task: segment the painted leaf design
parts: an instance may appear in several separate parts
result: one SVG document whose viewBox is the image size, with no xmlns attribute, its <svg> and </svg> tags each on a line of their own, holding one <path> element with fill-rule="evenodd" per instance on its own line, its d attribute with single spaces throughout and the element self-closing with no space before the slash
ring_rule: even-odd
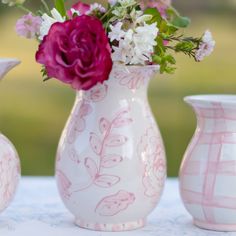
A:
<svg viewBox="0 0 236 236">
<path fill-rule="evenodd" d="M 117 115 L 117 119 L 122 118 L 123 117 L 124 119 L 124 116 L 128 114 L 130 109 L 128 108 L 130 107 L 126 107 L 122 109 Z"/>
<path fill-rule="evenodd" d="M 111 175 L 102 175 L 98 176 L 94 182 L 97 186 L 104 188 L 108 188 L 116 184 L 120 181 L 120 177 Z"/>
<path fill-rule="evenodd" d="M 79 114 L 81 118 L 82 117 L 86 116 L 92 112 L 92 108 L 91 105 L 84 103 L 83 103 L 80 108 Z"/>
<path fill-rule="evenodd" d="M 72 161 L 77 163 L 78 165 L 80 163 L 80 159 L 75 149 L 71 149 L 69 152 L 69 157 Z"/>
<path fill-rule="evenodd" d="M 98 84 L 90 90 L 90 99 L 94 102 L 98 102 L 102 100 L 106 97 L 108 86 L 105 84 Z"/>
<path fill-rule="evenodd" d="M 131 204 L 135 201 L 135 195 L 132 193 L 127 192 L 123 190 L 122 190 L 117 193 L 113 195 L 108 196 L 102 199 L 98 204 L 95 210 L 95 212 L 102 216 L 112 216 L 116 215 L 120 212 L 126 210 L 129 206 Z"/>
<path fill-rule="evenodd" d="M 102 133 L 106 132 L 109 128 L 110 127 L 110 123 L 107 119 L 103 118 L 102 117 L 99 124 L 100 128 L 99 126 L 100 130 L 101 134 Z"/>
<path fill-rule="evenodd" d="M 123 117 L 120 118 L 115 120 L 114 124 L 114 128 L 118 128 L 129 125 L 129 124 L 133 122 L 134 121 L 130 118 L 121 118 Z"/>
<path fill-rule="evenodd" d="M 110 168 L 114 167 L 119 164 L 119 163 L 123 161 L 123 158 L 121 156 L 114 154 L 110 154 L 112 155 L 107 155 L 102 158 L 102 162 L 101 164 L 103 168 Z"/>
<path fill-rule="evenodd" d="M 92 148 L 95 153 L 99 155 L 101 151 L 102 147 L 102 144 L 99 138 L 95 133 L 91 133 L 90 136 L 90 143 Z"/>
<path fill-rule="evenodd" d="M 120 146 L 126 143 L 128 139 L 125 136 L 121 135 L 113 134 L 115 135 L 111 135 L 107 138 L 106 142 L 106 146 L 113 147 Z"/>
<path fill-rule="evenodd" d="M 69 188 L 70 188 L 72 184 L 70 180 L 68 178 L 61 170 L 57 169 L 56 174 L 57 172 L 58 182 L 59 189 L 61 193 L 64 198 L 68 198 L 70 197 Z"/>
<path fill-rule="evenodd" d="M 75 130 L 79 132 L 85 131 L 84 130 L 86 126 L 85 120 L 83 118 L 79 118 L 75 123 Z"/>
<path fill-rule="evenodd" d="M 68 143 L 73 143 L 74 142 L 76 138 L 76 133 L 77 135 L 76 130 L 74 127 L 74 125 L 73 127 L 72 125 L 68 127 L 68 136 L 67 140 L 68 138 Z"/>
<path fill-rule="evenodd" d="M 96 163 L 90 158 L 85 158 L 84 164 L 87 170 L 89 175 L 90 175 L 91 179 L 95 179 L 96 176 L 98 172 L 98 169 Z"/>
</svg>

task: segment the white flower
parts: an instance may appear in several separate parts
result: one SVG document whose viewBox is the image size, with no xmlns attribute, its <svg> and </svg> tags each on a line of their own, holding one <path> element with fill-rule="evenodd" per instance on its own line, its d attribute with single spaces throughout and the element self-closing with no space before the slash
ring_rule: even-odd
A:
<svg viewBox="0 0 236 236">
<path fill-rule="evenodd" d="M 117 1 L 118 0 L 108 0 L 109 4 L 112 6 L 116 5 Z"/>
<path fill-rule="evenodd" d="M 142 64 L 144 65 L 147 61 L 151 62 L 152 60 L 152 55 L 154 51 L 154 47 L 157 45 L 156 38 L 159 30 L 156 23 L 149 25 L 145 23 L 143 24 L 145 25 L 132 29 L 131 29 L 126 32 L 125 31 L 125 36 L 120 39 L 119 42 L 119 46 L 117 47 L 113 47 L 114 52 L 112 56 L 113 60 L 113 61 L 117 61 L 122 62 L 126 64 Z"/>
<path fill-rule="evenodd" d="M 90 5 L 90 10 L 85 13 L 88 15 L 94 12 L 94 11 L 98 11 L 102 13 L 105 13 L 106 11 L 106 10 L 102 5 L 97 3 L 94 3 Z"/>
<path fill-rule="evenodd" d="M 124 17 L 127 13 L 127 9 L 124 7 L 116 7 L 112 12 L 114 15 L 120 18 L 124 18 Z"/>
<path fill-rule="evenodd" d="M 136 33 L 134 36 L 134 41 L 135 47 L 134 49 L 135 53 L 135 57 L 132 59 L 131 64 L 145 64 L 146 60 L 147 61 L 151 62 L 152 60 L 151 54 L 152 55 L 154 51 L 154 46 L 156 46 L 157 45 L 156 38 L 159 31 L 159 30 L 156 23 L 149 25 L 145 23 L 144 22 L 144 26 L 140 26 L 136 28 Z"/>
<path fill-rule="evenodd" d="M 42 17 L 43 22 L 42 23 L 40 29 L 40 35 L 39 39 L 42 40 L 45 35 L 47 35 L 52 25 L 57 22 L 63 22 L 67 19 L 66 18 L 61 16 L 59 12 L 54 8 L 53 8 L 51 12 L 52 16 L 53 17 L 48 16 L 47 14 L 43 14 Z"/>
<path fill-rule="evenodd" d="M 208 29 L 204 34 L 202 38 L 202 42 L 200 44 L 199 48 L 196 53 L 195 56 L 196 60 L 198 61 L 202 61 L 205 57 L 210 55 L 214 50 L 215 45 L 215 41 L 214 41 L 211 33 Z"/>
<path fill-rule="evenodd" d="M 121 39 L 125 36 L 126 32 L 121 29 L 123 25 L 123 23 L 122 22 L 118 22 L 115 26 L 110 25 L 111 32 L 109 32 L 108 37 L 109 37 L 111 42 L 115 40 L 120 41 L 120 39 Z"/>
<path fill-rule="evenodd" d="M 3 5 L 4 4 L 8 4 L 9 6 L 13 6 L 18 4 L 22 4 L 26 1 L 24 0 L 2 0 Z"/>
<path fill-rule="evenodd" d="M 130 29 L 126 34 L 124 38 L 119 41 L 119 46 L 117 47 L 113 46 L 114 53 L 113 51 L 112 57 L 113 61 L 124 62 L 122 63 L 129 64 L 132 59 L 134 56 L 134 49 L 132 43 L 134 31 Z"/>
<path fill-rule="evenodd" d="M 80 12 L 79 11 L 74 9 L 75 8 L 71 8 L 72 17 L 73 16 L 76 14 L 78 16 L 80 16 Z"/>
<path fill-rule="evenodd" d="M 122 5 L 120 6 L 126 7 L 131 6 L 136 4 L 136 0 L 118 0 L 118 2 Z"/>
</svg>

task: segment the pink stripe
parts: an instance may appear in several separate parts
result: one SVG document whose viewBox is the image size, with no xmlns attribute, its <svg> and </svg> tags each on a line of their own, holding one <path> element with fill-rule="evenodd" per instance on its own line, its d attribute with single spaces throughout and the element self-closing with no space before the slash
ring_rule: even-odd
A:
<svg viewBox="0 0 236 236">
<path fill-rule="evenodd" d="M 199 108 L 200 111 L 201 109 L 201 113 L 202 117 L 206 118 L 207 119 L 219 119 L 234 120 L 235 122 L 236 118 L 236 114 L 235 110 L 229 109 L 227 109 L 227 113 L 222 113 L 222 108 L 218 107 L 220 108 Z M 219 107 L 219 104 L 218 105 Z"/>
<path fill-rule="evenodd" d="M 205 174 L 211 173 L 211 174 L 217 171 L 217 173 L 222 175 L 229 176 L 236 176 L 236 161 L 223 161 L 219 163 L 217 162 L 209 162 L 208 164 L 209 166 L 208 173 L 204 169 L 204 164 L 200 161 L 193 161 L 189 162 L 184 174 L 187 175 L 193 176 L 200 175 L 207 175 Z"/>
<path fill-rule="evenodd" d="M 204 133 L 202 134 L 202 138 L 199 143 L 200 144 L 208 144 L 212 145 L 214 144 L 218 144 L 222 145 L 222 143 L 227 144 L 236 144 L 236 136 L 231 134 L 231 135 L 227 133 L 220 133 L 216 132 L 218 133 Z"/>
<path fill-rule="evenodd" d="M 203 187 L 203 199 L 202 197 L 203 210 L 206 220 L 211 223 L 215 223 L 215 218 L 213 209 L 208 207 L 205 207 L 206 204 L 213 202 L 214 196 L 214 191 L 216 180 L 218 164 L 220 160 L 221 155 L 222 143 L 221 136 L 220 136 L 213 134 L 210 139 L 211 139 L 210 147 L 209 148 L 208 163 L 206 169 L 206 173 L 204 182 Z M 219 113 L 224 115 L 224 111 L 220 103 L 212 103 L 212 106 L 216 108 L 213 113 L 215 116 L 213 117 L 217 117 Z M 214 122 L 214 126 L 213 130 L 217 130 L 218 122 L 215 118 Z M 218 162 L 215 166 L 215 168 L 211 168 L 210 162 Z M 219 145 L 214 145 L 216 140 L 218 143 L 219 141 Z M 224 124 L 225 126 L 225 121 Z"/>
<path fill-rule="evenodd" d="M 201 110 L 197 108 L 195 108 L 195 112 L 200 115 L 197 117 L 198 121 L 197 123 L 198 125 L 197 129 L 194 135 L 192 140 L 191 140 L 189 148 L 188 146 L 188 151 L 185 155 L 188 157 L 192 157 L 193 152 L 195 148 L 199 143 L 201 139 L 202 134 L 201 130 L 204 126 L 205 125 L 204 120 L 200 114 L 201 114 Z M 183 183 L 184 174 L 186 173 L 188 166 L 191 160 L 191 158 L 185 158 L 183 163 L 182 164 L 180 168 L 180 174 L 181 172 L 180 179 L 180 183 Z"/>
<path fill-rule="evenodd" d="M 221 208 L 232 209 L 236 209 L 236 198 L 231 197 L 219 196 L 215 196 L 213 197 L 215 198 L 210 201 L 202 201 L 202 194 L 197 192 L 192 191 L 190 190 L 182 189 L 183 195 L 184 193 L 186 197 L 185 200 L 184 200 L 186 204 L 200 204 L 208 208 L 208 211 L 211 208 Z"/>
</svg>

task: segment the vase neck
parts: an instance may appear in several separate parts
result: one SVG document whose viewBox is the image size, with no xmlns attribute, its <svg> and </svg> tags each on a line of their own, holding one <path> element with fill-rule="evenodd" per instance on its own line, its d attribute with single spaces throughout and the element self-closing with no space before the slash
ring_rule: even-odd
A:
<svg viewBox="0 0 236 236">
<path fill-rule="evenodd" d="M 223 99 L 220 103 L 220 101 L 210 101 L 206 102 L 198 101 L 188 101 L 188 102 L 193 108 L 197 116 L 198 123 L 198 127 L 201 131 L 209 133 L 236 133 L 236 104 L 232 103 L 224 102 Z"/>
<path fill-rule="evenodd" d="M 110 85 L 116 89 L 126 90 L 130 90 L 131 92 L 140 90 L 144 90 L 147 89 L 149 83 L 151 78 L 153 78 L 155 74 L 159 71 L 159 66 L 155 65 L 141 66 L 127 66 L 115 63 L 111 72 L 108 82 Z"/>
<path fill-rule="evenodd" d="M 94 101 L 96 102 L 103 99 L 104 97 L 109 96 L 114 99 L 118 99 L 137 96 L 142 97 L 146 97 L 147 91 L 148 86 L 151 78 L 158 72 L 159 68 L 158 66 L 127 66 L 116 64 L 114 64 L 108 80 L 103 82 L 104 83 L 99 83 L 90 89 L 86 91 L 77 91 L 77 99 L 82 99 Z"/>
</svg>

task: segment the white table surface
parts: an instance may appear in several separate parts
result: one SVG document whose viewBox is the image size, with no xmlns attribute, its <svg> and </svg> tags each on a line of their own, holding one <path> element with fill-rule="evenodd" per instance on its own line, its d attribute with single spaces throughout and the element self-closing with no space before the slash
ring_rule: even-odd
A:
<svg viewBox="0 0 236 236">
<path fill-rule="evenodd" d="M 178 183 L 176 179 L 168 179 L 162 199 L 159 205 L 149 217 L 147 226 L 142 229 L 133 231 L 117 233 L 105 232 L 98 232 L 81 229 L 73 224 L 73 216 L 67 211 L 59 198 L 54 178 L 42 177 L 24 177 L 21 181 L 16 197 L 10 207 L 0 215 L 0 236 L 85 236 L 169 236 L 236 236 L 236 233 L 223 233 L 203 230 L 199 229 L 192 225 L 191 218 L 184 208 L 181 202 L 178 191 Z"/>
</svg>

